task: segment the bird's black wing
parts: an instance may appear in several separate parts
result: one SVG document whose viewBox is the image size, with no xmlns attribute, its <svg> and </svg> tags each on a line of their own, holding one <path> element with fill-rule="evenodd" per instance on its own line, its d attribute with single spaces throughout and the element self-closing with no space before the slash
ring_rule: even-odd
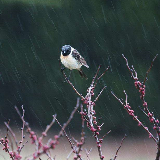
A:
<svg viewBox="0 0 160 160">
<path fill-rule="evenodd" d="M 75 48 L 72 52 L 72 56 L 81 64 L 88 68 L 90 67 L 88 66 L 85 60 Z"/>
</svg>

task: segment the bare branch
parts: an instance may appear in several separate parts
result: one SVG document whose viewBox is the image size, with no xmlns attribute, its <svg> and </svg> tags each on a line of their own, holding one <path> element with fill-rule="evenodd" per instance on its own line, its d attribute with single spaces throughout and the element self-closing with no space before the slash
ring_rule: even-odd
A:
<svg viewBox="0 0 160 160">
<path fill-rule="evenodd" d="M 67 82 L 68 82 L 76 93 L 80 96 L 82 100 L 84 100 L 84 96 L 83 98 L 82 94 L 80 94 L 71 82 L 66 75 L 63 68 L 62 70 L 61 68 L 61 70 L 66 81 Z M 62 68 L 61 61 L 59 60 L 60 67 Z"/>
<path fill-rule="evenodd" d="M 15 141 L 16 146 L 18 149 L 18 142 L 15 134 L 10 127 L 7 122 L 4 122 L 4 123 L 8 129 Z"/>
<path fill-rule="evenodd" d="M 126 110 L 129 115 L 133 117 L 133 119 L 137 121 L 138 122 L 138 126 L 142 126 L 145 131 L 147 131 L 148 135 L 149 133 L 149 138 L 152 138 L 157 144 L 157 141 L 155 137 L 153 135 L 149 130 L 147 126 L 146 128 L 143 124 L 134 113 L 135 112 L 131 109 L 131 105 L 130 107 L 127 101 L 127 97 L 128 97 L 125 91 L 124 92 L 126 96 L 126 99 L 124 104 L 113 92 L 111 92 L 114 97 L 122 104 L 120 105 L 123 105 L 125 110 Z"/>
<path fill-rule="evenodd" d="M 137 73 L 134 69 L 132 65 L 132 69 L 129 67 L 127 58 L 123 55 L 125 54 L 122 54 L 122 55 L 126 62 L 126 65 L 131 74 L 131 76 L 133 79 L 137 79 Z M 135 74 L 135 75 L 134 76 L 134 74 Z"/>
<path fill-rule="evenodd" d="M 122 104 L 120 105 L 124 105 L 124 103 L 120 100 L 122 99 L 120 99 L 115 95 L 113 91 L 111 91 L 111 94 Z"/>
<path fill-rule="evenodd" d="M 61 130 L 58 135 L 59 137 L 62 136 L 65 129 L 72 119 L 75 113 L 79 107 L 79 104 L 80 100 L 81 99 L 77 98 L 77 102 L 76 106 L 72 112 L 69 118 L 66 123 L 63 124 L 63 127 L 61 127 Z M 55 119 L 57 122 L 56 118 Z"/>
<path fill-rule="evenodd" d="M 92 147 L 91 150 L 90 148 L 88 152 L 86 148 L 85 147 L 87 158 L 87 160 L 90 160 L 89 155 L 92 150 Z"/>
<path fill-rule="evenodd" d="M 108 69 L 107 67 L 104 72 L 98 77 L 94 86 L 95 88 L 98 82 L 107 71 L 108 71 L 109 67 L 108 65 Z"/>
<path fill-rule="evenodd" d="M 145 83 L 147 80 L 148 75 L 150 71 L 153 66 L 153 64 L 158 55 L 157 53 L 156 55 L 153 59 L 149 68 L 146 73 L 146 75 L 143 83 L 145 86 Z"/>
<path fill-rule="evenodd" d="M 66 159 L 68 160 L 73 152 L 73 150 L 71 150 Z"/>
<path fill-rule="evenodd" d="M 107 86 L 104 86 L 104 87 L 100 92 L 94 101 L 95 103 L 97 101 L 104 90 Z"/>
<path fill-rule="evenodd" d="M 111 131 L 110 129 L 102 138 L 104 139 Z"/>
<path fill-rule="evenodd" d="M 92 84 L 93 85 L 95 81 L 96 77 L 97 77 L 101 67 L 101 66 L 100 64 L 95 75 L 93 78 L 91 85 Z"/>
<path fill-rule="evenodd" d="M 61 127 L 62 131 L 63 132 L 64 132 L 64 134 L 69 142 L 73 151 L 75 152 L 74 147 L 74 145 L 73 145 L 71 140 L 68 136 L 65 130 L 64 124 L 62 128 L 62 126 L 56 117 L 55 119 L 60 127 Z M 60 134 L 59 132 L 59 135 L 63 135 L 62 134 L 62 133 Z M 65 126 L 66 126 L 66 125 L 65 124 Z M 59 137 L 60 137 L 61 136 L 59 136 Z"/>
<path fill-rule="evenodd" d="M 23 121 L 21 122 L 23 122 L 21 130 L 22 134 L 21 132 L 21 141 L 19 142 L 20 144 L 18 153 L 19 152 L 20 154 L 20 152 L 24 146 L 23 142 L 24 138 L 24 129 L 25 123 L 24 119 L 25 109 L 24 111 L 23 104 L 21 107 L 23 112 L 22 115 L 22 117 Z"/>
<path fill-rule="evenodd" d="M 50 124 L 46 126 L 46 128 L 44 132 L 42 132 L 42 136 L 40 137 L 42 141 L 44 137 L 47 136 L 47 133 L 51 127 L 52 127 L 55 122 L 55 119 L 57 115 L 56 113 L 54 116 L 53 114 L 53 119 Z"/>
<path fill-rule="evenodd" d="M 119 147 L 116 152 L 115 156 L 113 160 L 117 160 L 116 159 L 118 155 L 118 153 L 120 149 L 122 146 L 123 142 L 127 136 L 128 135 L 125 135 L 121 142 L 121 143 Z"/>
</svg>

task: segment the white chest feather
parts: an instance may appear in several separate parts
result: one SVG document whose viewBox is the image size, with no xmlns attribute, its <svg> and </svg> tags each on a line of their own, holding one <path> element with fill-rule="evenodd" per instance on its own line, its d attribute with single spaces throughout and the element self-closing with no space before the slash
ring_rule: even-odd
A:
<svg viewBox="0 0 160 160">
<path fill-rule="evenodd" d="M 76 69 L 80 69 L 82 65 L 74 58 L 73 58 L 71 54 L 67 55 L 69 56 L 64 56 L 63 57 L 62 52 L 60 58 L 62 63 L 65 67 L 71 69 L 69 70 Z"/>
</svg>

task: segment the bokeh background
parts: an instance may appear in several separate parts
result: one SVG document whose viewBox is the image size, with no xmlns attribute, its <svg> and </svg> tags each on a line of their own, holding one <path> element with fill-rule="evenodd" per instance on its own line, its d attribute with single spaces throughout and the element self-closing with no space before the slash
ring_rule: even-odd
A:
<svg viewBox="0 0 160 160">
<path fill-rule="evenodd" d="M 142 104 L 139 98 L 139 93 L 134 87 L 133 81 L 122 57 L 123 53 L 128 59 L 130 65 L 134 64 L 134 67 L 138 73 L 139 79 L 143 80 L 154 56 L 159 53 L 160 47 L 160 0 L 154 0 L 93 0 L 89 1 L 85 0 L 0 0 L 0 118 L 1 126 L 4 126 L 3 122 L 10 118 L 11 124 L 20 130 L 21 126 L 21 122 L 14 109 L 15 105 L 19 107 L 23 104 L 26 111 L 25 116 L 30 125 L 38 130 L 42 131 L 51 120 L 53 114 L 57 113 L 59 121 L 62 123 L 66 121 L 76 104 L 77 95 L 75 94 L 70 85 L 64 82 L 64 78 L 61 73 L 58 61 L 62 45 L 69 44 L 78 50 L 86 60 L 90 68 L 83 67 L 84 71 L 88 76 L 88 80 L 82 79 L 79 75 L 77 71 L 73 71 L 70 78 L 77 90 L 84 95 L 94 75 L 99 64 L 102 64 L 101 74 L 108 65 L 110 69 L 98 84 L 96 90 L 96 96 L 105 84 L 107 87 L 97 103 L 96 107 L 97 117 L 102 118 L 101 121 L 105 123 L 102 131 L 104 133 L 112 129 L 111 136 L 120 136 L 126 134 L 139 137 L 147 134 L 143 129 L 138 126 L 110 93 L 112 89 L 118 97 L 125 98 L 123 92 L 124 88 L 128 94 L 130 104 L 133 108 L 137 116 L 151 129 L 148 118 L 144 116 L 139 108 Z M 154 113 L 157 118 L 160 118 L 159 100 L 160 94 L 159 90 L 160 88 L 160 54 L 156 60 L 152 69 L 149 74 L 146 89 L 146 98 L 150 108 Z M 81 121 L 78 113 L 67 129 L 68 132 L 80 133 Z M 60 129 L 58 125 L 53 129 L 57 131 Z M 68 69 L 65 73 L 69 74 Z"/>
</svg>

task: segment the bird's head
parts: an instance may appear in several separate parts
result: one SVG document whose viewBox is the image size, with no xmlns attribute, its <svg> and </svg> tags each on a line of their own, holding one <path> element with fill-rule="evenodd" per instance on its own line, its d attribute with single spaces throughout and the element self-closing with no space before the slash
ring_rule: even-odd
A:
<svg viewBox="0 0 160 160">
<path fill-rule="evenodd" d="M 69 55 L 71 51 L 71 46 L 69 45 L 66 45 L 62 46 L 62 55 L 65 56 Z"/>
</svg>

